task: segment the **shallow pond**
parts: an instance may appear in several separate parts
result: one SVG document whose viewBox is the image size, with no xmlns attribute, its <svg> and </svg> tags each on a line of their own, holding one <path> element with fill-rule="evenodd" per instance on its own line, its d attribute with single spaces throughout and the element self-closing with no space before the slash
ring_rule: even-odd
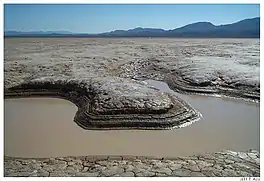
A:
<svg viewBox="0 0 264 181">
<path fill-rule="evenodd" d="M 202 113 L 203 118 L 187 127 L 173 130 L 116 130 L 106 131 L 84 130 L 72 121 L 78 108 L 70 102 L 62 99 L 52 98 L 30 98 L 8 99 L 4 100 L 4 151 L 6 156 L 33 157 L 70 156 L 99 155 L 127 155 L 150 156 L 181 156 L 199 153 L 211 152 L 229 149 L 236 151 L 243 151 L 252 148 L 258 150 L 260 149 L 260 113 L 259 104 L 251 103 L 240 100 L 225 99 L 212 97 L 176 94 Z M 155 81 L 146 81 L 150 84 L 166 92 L 171 92 L 166 83 Z"/>
</svg>

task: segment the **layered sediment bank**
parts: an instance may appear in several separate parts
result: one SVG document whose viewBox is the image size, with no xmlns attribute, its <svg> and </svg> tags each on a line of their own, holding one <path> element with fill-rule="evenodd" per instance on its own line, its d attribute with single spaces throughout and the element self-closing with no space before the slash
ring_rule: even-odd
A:
<svg viewBox="0 0 264 181">
<path fill-rule="evenodd" d="M 88 129 L 169 129 L 183 126 L 191 122 L 195 121 L 201 117 L 200 113 L 195 110 L 184 101 L 172 94 L 161 92 L 158 90 L 143 84 L 142 82 L 134 80 L 128 80 L 120 78 L 108 77 L 104 77 L 89 79 L 67 79 L 59 77 L 43 77 L 38 79 L 33 79 L 13 87 L 5 89 L 5 97 L 46 96 L 62 97 L 74 103 L 78 108 L 74 121 L 83 128 Z"/>
</svg>

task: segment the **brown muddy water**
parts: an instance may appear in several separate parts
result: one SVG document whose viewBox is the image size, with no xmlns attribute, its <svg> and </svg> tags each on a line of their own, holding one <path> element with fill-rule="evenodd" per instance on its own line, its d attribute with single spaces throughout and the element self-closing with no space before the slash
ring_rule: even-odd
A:
<svg viewBox="0 0 264 181">
<path fill-rule="evenodd" d="M 185 95 L 177 94 L 202 113 L 203 118 L 187 127 L 173 130 L 116 130 L 106 131 L 84 130 L 72 121 L 77 110 L 76 106 L 70 102 L 62 99 L 52 98 L 30 98 L 8 99 L 4 100 L 4 152 L 6 156 L 29 157 L 73 156 L 96 155 L 124 155 L 147 156 L 182 156 L 202 153 L 219 151 L 229 149 L 236 151 L 244 151 L 250 148 L 260 150 L 260 113 L 259 104 L 251 103 L 241 100 L 225 99 L 213 97 L 197 96 Z M 146 81 L 150 84 L 167 92 L 171 91 L 165 83 L 154 81 Z"/>
</svg>

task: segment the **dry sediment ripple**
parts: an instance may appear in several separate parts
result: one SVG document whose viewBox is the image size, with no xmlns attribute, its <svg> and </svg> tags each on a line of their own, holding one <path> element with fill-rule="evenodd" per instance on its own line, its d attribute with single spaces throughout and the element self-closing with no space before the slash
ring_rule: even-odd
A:
<svg viewBox="0 0 264 181">
<path fill-rule="evenodd" d="M 28 158 L 29 159 L 21 158 L 5 157 L 4 164 L 4 176 L 8 177 L 17 176 L 40 176 L 45 177 L 49 176 L 51 177 L 60 176 L 97 177 L 179 177 L 256 177 L 260 177 L 260 156 L 258 151 L 252 150 L 246 152 L 223 151 L 221 152 L 184 157 L 166 158 L 143 157 L 125 156 L 91 156 L 69 157 L 41 158 L 34 159 Z"/>
</svg>

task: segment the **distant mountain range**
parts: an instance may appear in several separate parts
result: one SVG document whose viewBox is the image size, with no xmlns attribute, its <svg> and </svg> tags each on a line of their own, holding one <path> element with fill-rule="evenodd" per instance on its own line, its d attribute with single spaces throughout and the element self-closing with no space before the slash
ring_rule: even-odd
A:
<svg viewBox="0 0 264 181">
<path fill-rule="evenodd" d="M 72 32 L 66 31 L 32 31 L 28 32 L 14 31 L 5 31 L 4 34 L 6 36 L 13 36 L 22 35 L 20 36 L 29 35 L 45 35 L 52 34 L 50 35 L 54 34 L 57 35 L 57 34 L 61 35 L 60 34 L 62 35 L 67 34 L 73 34 Z"/>
<path fill-rule="evenodd" d="M 191 24 L 178 28 L 170 30 L 159 29 L 153 28 L 142 28 L 140 27 L 132 29 L 126 30 L 116 30 L 109 32 L 97 34 L 88 34 L 82 33 L 82 34 L 67 32 L 69 31 L 38 31 L 30 32 L 8 31 L 4 31 L 4 36 L 9 37 L 65 37 L 69 36 L 72 37 L 179 37 L 202 38 L 260 38 L 260 19 L 258 16 L 257 18 L 247 19 L 231 24 L 222 25 L 216 26 L 209 22 L 199 22 Z"/>
</svg>

